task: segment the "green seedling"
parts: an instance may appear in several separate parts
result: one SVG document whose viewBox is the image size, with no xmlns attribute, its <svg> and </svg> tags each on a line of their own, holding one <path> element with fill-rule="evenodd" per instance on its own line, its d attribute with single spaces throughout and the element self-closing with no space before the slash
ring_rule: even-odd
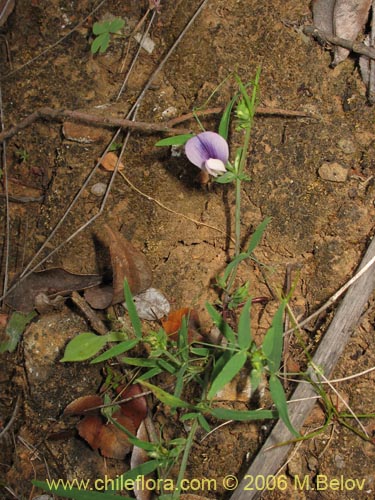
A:
<svg viewBox="0 0 375 500">
<path fill-rule="evenodd" d="M 99 22 L 94 23 L 93 28 L 93 34 L 96 36 L 91 45 L 91 52 L 94 54 L 98 52 L 103 54 L 108 48 L 110 41 L 112 35 L 118 35 L 120 31 L 121 31 L 125 24 L 124 20 L 120 18 L 114 18 L 116 19 Z"/>
</svg>

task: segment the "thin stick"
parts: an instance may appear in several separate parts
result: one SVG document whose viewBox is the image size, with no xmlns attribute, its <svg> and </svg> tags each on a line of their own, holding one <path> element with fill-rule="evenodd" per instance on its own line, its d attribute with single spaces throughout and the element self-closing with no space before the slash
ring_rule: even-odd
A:
<svg viewBox="0 0 375 500">
<path fill-rule="evenodd" d="M 2 166 L 4 183 L 5 205 L 5 230 L 4 255 L 5 260 L 4 273 L 3 290 L 3 294 L 6 294 L 8 286 L 9 261 L 10 249 L 10 216 L 9 197 L 8 174 L 7 166 L 6 149 L 6 144 L 5 140 L 1 141 L 2 143 Z M 4 116 L 3 112 L 2 91 L 1 84 L 0 86 L 0 125 L 2 132 L 4 129 Z"/>
<path fill-rule="evenodd" d="M 161 123 L 151 123 L 135 121 L 128 119 L 121 119 L 113 117 L 103 116 L 85 112 L 66 109 L 62 110 L 47 107 L 43 107 L 27 116 L 17 124 L 6 130 L 3 130 L 0 134 L 0 142 L 9 139 L 15 135 L 21 130 L 26 128 L 38 120 L 45 119 L 57 121 L 67 118 L 73 121 L 81 122 L 96 126 L 109 127 L 119 127 L 122 129 L 132 129 L 147 132 L 160 132 L 176 134 L 185 134 L 190 131 L 186 129 L 175 129 Z"/>
<path fill-rule="evenodd" d="M 19 409 L 21 400 L 21 396 L 20 393 L 17 397 L 17 398 L 14 409 L 12 413 L 12 415 L 7 424 L 0 433 L 0 439 L 4 437 L 10 429 L 12 426 L 17 416 Z"/>
<path fill-rule="evenodd" d="M 256 114 L 263 115 L 272 115 L 289 117 L 304 118 L 314 118 L 310 113 L 299 111 L 280 109 L 282 108 L 257 107 Z M 215 107 L 210 109 L 200 110 L 185 114 L 179 117 L 174 118 L 166 122 L 166 126 L 171 127 L 177 124 L 193 119 L 197 116 L 203 116 L 222 113 L 224 111 L 224 107 Z"/>
<path fill-rule="evenodd" d="M 304 34 L 311 36 L 316 39 L 320 42 L 329 43 L 345 48 L 354 52 L 368 57 L 371 59 L 375 59 L 375 48 L 369 47 L 362 43 L 346 39 L 324 32 L 313 26 L 305 26 L 303 29 Z"/>
</svg>

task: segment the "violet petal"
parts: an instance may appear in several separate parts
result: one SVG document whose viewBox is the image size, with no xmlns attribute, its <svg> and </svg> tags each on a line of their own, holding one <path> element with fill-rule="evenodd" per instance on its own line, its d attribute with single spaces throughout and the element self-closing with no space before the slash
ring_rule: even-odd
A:
<svg viewBox="0 0 375 500">
<path fill-rule="evenodd" d="M 192 138 L 185 144 L 185 152 L 190 162 L 199 167 L 199 168 L 203 168 L 207 160 L 212 159 L 220 159 L 225 165 L 229 158 L 229 149 L 227 141 L 220 135 L 214 132 L 203 132 Z"/>
</svg>

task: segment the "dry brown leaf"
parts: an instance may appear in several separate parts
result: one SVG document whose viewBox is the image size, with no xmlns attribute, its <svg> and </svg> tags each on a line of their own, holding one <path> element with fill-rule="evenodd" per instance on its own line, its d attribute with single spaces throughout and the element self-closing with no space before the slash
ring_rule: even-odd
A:
<svg viewBox="0 0 375 500">
<path fill-rule="evenodd" d="M 138 250 L 117 231 L 113 230 L 110 226 L 104 225 L 106 236 L 104 243 L 109 246 L 113 275 L 113 295 L 112 304 L 116 304 L 124 301 L 124 291 L 123 286 L 125 277 L 127 279 L 132 294 L 136 295 L 150 287 L 152 280 L 152 270 L 144 254 Z"/>
<path fill-rule="evenodd" d="M 110 171 L 114 171 L 117 163 L 119 160 L 118 166 L 118 170 L 122 170 L 125 168 L 122 162 L 121 162 L 116 154 L 112 152 L 109 152 L 105 154 L 105 155 L 101 160 L 99 157 L 98 161 L 105 170 Z"/>
<path fill-rule="evenodd" d="M 97 395 L 89 395 L 87 396 L 80 397 L 74 400 L 65 408 L 64 412 L 64 416 L 77 415 L 82 415 L 87 414 L 88 411 L 93 408 L 97 411 L 97 407 L 103 404 L 103 401 L 101 397 Z"/>
<path fill-rule="evenodd" d="M 124 459 L 131 450 L 133 445 L 129 441 L 125 432 L 114 424 L 110 423 L 102 426 L 98 438 L 98 447 L 102 455 L 108 458 Z M 133 434 L 135 434 L 136 430 L 135 426 L 132 420 L 124 415 L 119 411 L 113 414 L 113 419 Z"/>
<path fill-rule="evenodd" d="M 58 295 L 67 295 L 73 291 L 83 290 L 92 286 L 98 285 L 102 280 L 101 276 L 93 275 L 80 275 L 71 273 L 60 268 L 53 268 L 46 270 L 32 273 L 26 278 L 17 284 L 14 289 L 5 299 L 6 304 L 18 311 L 24 313 L 29 313 L 35 308 L 35 297 L 41 293 L 45 293 L 51 300 Z"/>
<path fill-rule="evenodd" d="M 146 397 L 142 396 L 134 399 L 128 402 L 120 404 L 121 413 L 129 418 L 131 418 L 137 430 L 141 423 L 145 418 L 148 410 Z M 142 388 L 139 384 L 134 384 L 127 387 L 121 387 L 117 388 L 116 392 L 120 395 L 121 399 L 124 399 L 136 396 L 144 392 Z"/>
<path fill-rule="evenodd" d="M 103 421 L 100 415 L 88 415 L 81 420 L 77 425 L 77 429 L 80 436 L 95 450 L 99 448 L 98 438 L 100 433 L 103 426 Z"/>
<path fill-rule="evenodd" d="M 112 285 L 102 284 L 104 285 L 100 285 L 84 290 L 84 298 L 93 309 L 105 309 L 111 305 L 113 297 L 113 289 Z"/>
</svg>

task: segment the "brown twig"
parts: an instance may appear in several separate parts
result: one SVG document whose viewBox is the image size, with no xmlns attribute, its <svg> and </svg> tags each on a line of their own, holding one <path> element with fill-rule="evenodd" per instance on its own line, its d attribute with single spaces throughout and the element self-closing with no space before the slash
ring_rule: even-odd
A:
<svg viewBox="0 0 375 500">
<path fill-rule="evenodd" d="M 105 325 L 97 315 L 95 311 L 91 308 L 85 299 L 77 292 L 73 290 L 72 294 L 71 299 L 82 312 L 85 316 L 91 325 L 94 330 L 101 335 L 105 335 L 109 332 Z"/>
<path fill-rule="evenodd" d="M 368 57 L 371 59 L 375 59 L 375 48 L 369 47 L 362 43 L 346 39 L 341 38 L 329 33 L 323 31 L 313 26 L 305 26 L 303 29 L 304 34 L 311 36 L 321 43 L 328 43 L 342 47 L 354 52 Z"/>
<path fill-rule="evenodd" d="M 196 116 L 203 116 L 222 113 L 225 109 L 222 107 L 216 107 L 203 110 L 198 110 L 194 112 L 188 113 L 179 117 L 174 118 L 165 123 L 166 127 L 173 127 L 178 124 L 182 123 L 194 118 Z M 314 117 L 309 113 L 301 111 L 287 110 L 279 108 L 259 107 L 256 110 L 256 114 L 265 115 L 271 115 L 291 117 L 312 118 Z"/>
<path fill-rule="evenodd" d="M 173 129 L 166 124 L 150 123 L 112 117 L 105 117 L 80 111 L 55 109 L 44 107 L 34 112 L 12 127 L 0 133 L 0 142 L 12 137 L 21 130 L 27 128 L 36 121 L 44 119 L 56 121 L 60 121 L 67 118 L 73 121 L 83 122 L 95 126 L 109 127 L 110 128 L 115 127 L 138 130 L 146 132 L 160 132 L 178 134 L 188 133 L 190 130 L 182 129 Z"/>
</svg>

